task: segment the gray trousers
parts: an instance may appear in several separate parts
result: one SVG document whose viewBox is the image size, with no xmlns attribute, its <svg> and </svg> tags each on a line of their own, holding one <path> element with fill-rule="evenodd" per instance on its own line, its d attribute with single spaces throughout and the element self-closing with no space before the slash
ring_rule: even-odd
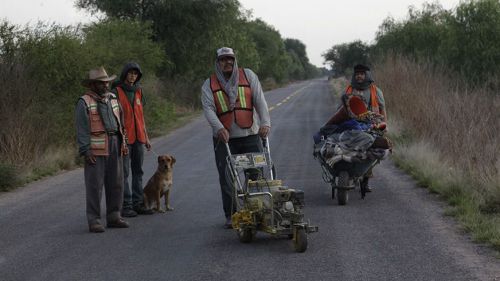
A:
<svg viewBox="0 0 500 281">
<path fill-rule="evenodd" d="M 84 168 L 84 173 L 86 189 L 86 212 L 89 225 L 98 223 L 101 224 L 101 202 L 103 187 L 104 185 L 106 204 L 106 218 L 108 222 L 117 220 L 121 218 L 120 211 L 121 213 L 123 198 L 123 164 L 121 154 L 121 139 L 118 135 L 109 136 L 109 156 L 96 156 L 96 163 L 92 165 L 86 162 Z"/>
<path fill-rule="evenodd" d="M 214 138 L 213 140 L 215 153 L 216 163 L 218 169 L 222 198 L 223 208 L 226 218 L 229 218 L 236 210 L 236 206 L 233 201 L 234 195 L 234 188 L 231 182 L 226 179 L 226 174 L 227 164 L 226 159 L 228 155 L 225 143 Z M 233 138 L 229 140 L 229 146 L 232 154 L 238 154 L 254 152 L 262 152 L 263 148 L 262 141 L 259 135 L 250 135 L 250 136 L 239 138 Z"/>
<path fill-rule="evenodd" d="M 124 197 L 123 208 L 128 209 L 137 208 L 143 205 L 143 192 L 142 181 L 144 172 L 142 168 L 143 164 L 144 156 L 144 144 L 137 141 L 134 143 L 128 145 L 129 155 L 123 157 L 124 186 Z M 129 177 L 130 171 L 132 172 L 131 185 L 129 185 Z"/>
</svg>

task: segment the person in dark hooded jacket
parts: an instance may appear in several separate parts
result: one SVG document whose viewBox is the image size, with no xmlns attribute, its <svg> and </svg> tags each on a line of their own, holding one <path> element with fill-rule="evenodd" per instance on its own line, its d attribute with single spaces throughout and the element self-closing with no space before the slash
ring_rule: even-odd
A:
<svg viewBox="0 0 500 281">
<path fill-rule="evenodd" d="M 349 84 L 344 93 L 346 95 L 354 94 L 360 96 L 366 105 L 368 110 L 379 114 L 383 116 L 386 123 L 387 117 L 385 106 L 385 100 L 382 91 L 374 83 L 369 67 L 361 64 L 354 65 L 354 71 L 352 76 L 350 86 Z M 325 125 L 339 124 L 350 118 L 348 115 L 347 109 L 342 105 L 331 118 L 327 122 Z"/>
<path fill-rule="evenodd" d="M 123 69 L 119 80 L 112 91 L 117 95 L 124 112 L 124 125 L 128 139 L 128 148 L 129 152 L 128 156 L 123 158 L 124 184 L 124 198 L 122 216 L 127 217 L 133 217 L 139 214 L 151 214 L 154 212 L 145 208 L 143 202 L 143 193 L 142 182 L 143 172 L 142 168 L 144 156 L 144 146 L 150 152 L 151 146 L 145 125 L 143 108 L 144 100 L 142 89 L 139 83 L 142 77 L 142 72 L 140 66 L 136 63 L 132 62 L 126 64 Z M 128 181 L 130 170 L 132 173 L 132 181 L 130 186 Z"/>
</svg>

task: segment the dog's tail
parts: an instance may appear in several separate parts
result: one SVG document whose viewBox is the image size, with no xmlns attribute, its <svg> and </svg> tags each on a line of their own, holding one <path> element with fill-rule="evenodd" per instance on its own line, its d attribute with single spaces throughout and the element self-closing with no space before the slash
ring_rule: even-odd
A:
<svg viewBox="0 0 500 281">
<path fill-rule="evenodd" d="M 143 203 L 145 208 L 148 209 L 150 208 L 149 204 L 149 200 L 146 193 L 143 193 Z"/>
</svg>

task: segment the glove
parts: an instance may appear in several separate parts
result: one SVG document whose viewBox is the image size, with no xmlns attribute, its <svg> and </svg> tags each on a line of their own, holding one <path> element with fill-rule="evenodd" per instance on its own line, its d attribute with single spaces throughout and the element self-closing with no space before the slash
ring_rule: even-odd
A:
<svg viewBox="0 0 500 281">
<path fill-rule="evenodd" d="M 381 123 L 374 124 L 372 125 L 372 129 L 375 129 L 383 131 L 386 129 L 386 123 L 384 122 L 379 122 Z"/>
<path fill-rule="evenodd" d="M 319 131 L 313 135 L 313 139 L 315 144 L 316 144 L 320 143 L 323 136 Z"/>
</svg>

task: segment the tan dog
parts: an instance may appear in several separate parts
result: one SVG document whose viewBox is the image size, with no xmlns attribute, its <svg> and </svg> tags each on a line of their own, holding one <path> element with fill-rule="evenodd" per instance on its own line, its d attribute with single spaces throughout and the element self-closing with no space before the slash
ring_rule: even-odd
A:
<svg viewBox="0 0 500 281">
<path fill-rule="evenodd" d="M 156 208 L 152 208 L 158 212 L 162 212 L 173 210 L 170 206 L 169 201 L 169 197 L 172 186 L 173 172 L 172 168 L 176 160 L 173 156 L 169 155 L 162 155 L 158 157 L 158 166 L 157 170 L 153 176 L 149 180 L 143 190 L 144 194 L 144 204 L 147 209 L 150 209 L 152 203 L 156 203 Z M 160 198 L 164 195 L 165 205 L 165 209 L 161 209 L 160 204 Z"/>
</svg>

